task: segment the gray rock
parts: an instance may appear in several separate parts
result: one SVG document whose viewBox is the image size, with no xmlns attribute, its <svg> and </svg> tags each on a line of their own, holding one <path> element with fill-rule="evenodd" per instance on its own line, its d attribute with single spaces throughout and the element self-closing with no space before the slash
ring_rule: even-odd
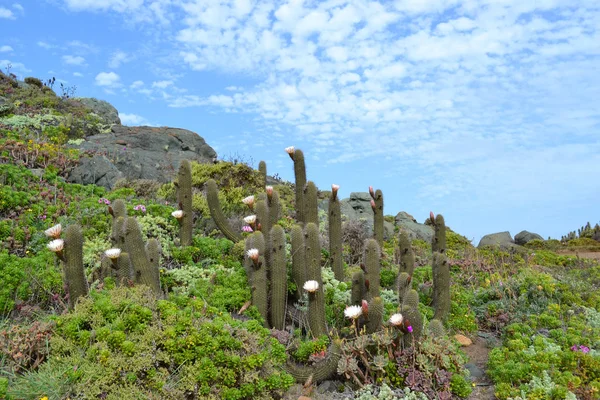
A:
<svg viewBox="0 0 600 400">
<path fill-rule="evenodd" d="M 497 233 L 489 234 L 482 237 L 477 247 L 481 248 L 484 246 L 491 246 L 510 247 L 514 246 L 514 242 L 509 232 L 505 231 L 506 232 L 501 232 Z"/>
<path fill-rule="evenodd" d="M 94 98 L 76 98 L 76 100 L 92 110 L 96 114 L 107 124 L 111 125 L 114 124 L 120 125 L 121 123 L 117 109 L 109 103 L 105 101 Z"/>
<path fill-rule="evenodd" d="M 434 233 L 434 228 L 430 225 L 422 224 L 417 222 L 415 218 L 411 215 L 405 212 L 399 212 L 395 218 L 395 224 L 399 227 L 401 232 L 403 230 L 407 232 L 411 240 L 419 239 L 424 241 L 428 243 L 431 243 Z"/>
<path fill-rule="evenodd" d="M 113 125 L 110 134 L 102 134 L 90 136 L 79 146 L 72 146 L 92 154 L 92 158 L 83 158 L 78 166 L 70 173 L 69 181 L 76 183 L 94 183 L 109 188 L 113 186 L 118 176 L 130 179 L 149 179 L 161 182 L 168 182 L 172 180 L 182 160 L 186 159 L 203 163 L 212 162 L 218 155 L 205 141 L 202 137 L 191 131 L 182 129 L 163 127 L 159 128 L 151 127 L 127 127 L 119 125 Z"/>
<path fill-rule="evenodd" d="M 544 240 L 542 236 L 541 235 L 523 230 L 516 235 L 514 239 L 514 242 L 519 245 L 524 245 L 529 242 L 533 240 Z"/>
<path fill-rule="evenodd" d="M 118 180 L 124 178 L 124 174 L 106 157 L 102 155 L 96 155 L 92 157 L 85 157 L 81 158 L 79 164 L 70 174 L 68 180 L 71 182 L 82 184 L 94 184 L 111 189 Z"/>
<path fill-rule="evenodd" d="M 473 363 L 468 363 L 463 366 L 468 370 L 469 370 L 471 378 L 477 380 L 475 379 L 480 379 L 484 377 L 485 376 L 485 372 L 483 370 Z"/>
<path fill-rule="evenodd" d="M 340 200 L 340 207 L 342 215 L 346 216 L 347 220 L 355 220 L 364 219 L 372 231 L 373 227 L 373 223 L 374 213 L 370 204 L 371 198 L 368 192 L 352 192 L 349 198 Z M 391 222 L 384 221 L 384 238 L 388 239 L 392 237 L 394 233 L 394 226 Z M 328 209 L 328 200 L 324 200 L 320 202 L 319 207 L 327 212 Z"/>
</svg>

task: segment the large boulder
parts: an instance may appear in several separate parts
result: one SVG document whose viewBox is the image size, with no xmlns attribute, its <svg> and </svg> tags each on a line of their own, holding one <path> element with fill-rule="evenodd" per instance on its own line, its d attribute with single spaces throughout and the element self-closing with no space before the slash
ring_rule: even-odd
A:
<svg viewBox="0 0 600 400">
<path fill-rule="evenodd" d="M 541 235 L 524 230 L 520 232 L 515 236 L 514 241 L 517 245 L 521 245 L 522 246 L 529 242 L 533 240 L 544 240 L 542 236 Z"/>
<path fill-rule="evenodd" d="M 92 110 L 92 112 L 99 116 L 106 124 L 111 125 L 115 124 L 120 125 L 121 123 L 117 109 L 109 103 L 105 101 L 94 98 L 76 98 L 75 100 L 81 103 Z"/>
<path fill-rule="evenodd" d="M 395 223 L 400 229 L 400 231 L 405 231 L 408 233 L 410 240 L 418 239 L 422 240 L 430 244 L 434 235 L 434 228 L 430 225 L 422 224 L 417 222 L 415 218 L 411 215 L 405 212 L 399 212 L 395 218 Z"/>
<path fill-rule="evenodd" d="M 163 127 L 129 127 L 118 125 L 113 125 L 109 134 L 102 134 L 90 136 L 79 146 L 74 146 L 90 155 L 89 159 L 83 158 L 80 163 L 70 174 L 69 181 L 83 184 L 94 183 L 111 189 L 119 176 L 130 179 L 149 179 L 161 182 L 167 182 L 172 180 L 176 173 L 182 160 L 186 159 L 203 163 L 213 162 L 218 157 L 213 148 L 208 145 L 203 138 L 194 132 L 182 129 Z"/>
<path fill-rule="evenodd" d="M 477 247 L 481 248 L 485 246 L 497 246 L 505 248 L 512 247 L 514 246 L 514 242 L 509 232 L 505 231 L 506 232 L 500 232 L 486 235 L 482 237 Z"/>
</svg>

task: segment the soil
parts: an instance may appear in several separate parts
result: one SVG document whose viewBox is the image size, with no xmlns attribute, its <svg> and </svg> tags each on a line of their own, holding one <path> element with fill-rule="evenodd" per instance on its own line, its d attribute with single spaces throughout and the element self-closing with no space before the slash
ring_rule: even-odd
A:
<svg viewBox="0 0 600 400">
<path fill-rule="evenodd" d="M 586 251 L 582 252 L 572 251 L 560 251 L 559 254 L 563 255 L 578 256 L 582 258 L 592 259 L 600 261 L 600 252 L 596 252 Z"/>
<path fill-rule="evenodd" d="M 490 349 L 488 346 L 488 341 L 482 337 L 476 336 L 473 339 L 473 345 L 461 348 L 469 356 L 469 363 L 475 364 L 480 370 L 485 371 L 488 360 Z M 494 388 L 493 384 L 487 375 L 484 374 L 481 378 L 474 378 L 475 386 L 472 393 L 468 399 L 471 400 L 492 400 L 496 398 L 494 395 Z"/>
</svg>

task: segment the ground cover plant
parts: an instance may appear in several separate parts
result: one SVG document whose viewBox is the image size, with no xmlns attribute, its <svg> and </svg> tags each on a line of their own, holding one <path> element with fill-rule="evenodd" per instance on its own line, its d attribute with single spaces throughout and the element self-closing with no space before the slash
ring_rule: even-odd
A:
<svg viewBox="0 0 600 400">
<path fill-rule="evenodd" d="M 489 338 L 489 360 L 486 371 L 499 399 L 595 399 L 600 397 L 600 269 L 599 263 L 559 252 L 566 249 L 593 249 L 593 228 L 582 228 L 580 236 L 560 241 L 533 241 L 524 247 L 475 249 L 465 237 L 449 229 L 441 215 L 432 213 L 425 219 L 435 232 L 432 242 L 411 240 L 407 232 L 399 231 L 385 241 L 383 235 L 384 207 L 383 191 L 369 188 L 374 214 L 372 231 L 363 221 L 345 221 L 340 212 L 336 184 L 322 192 L 307 178 L 301 149 L 287 148 L 296 182 L 267 185 L 267 166 L 262 162 L 257 170 L 241 162 L 183 163 L 172 183 L 123 179 L 112 189 L 66 183 L 65 176 L 80 154 L 65 147 L 70 139 L 86 136 L 75 128 L 90 126 L 93 116 L 81 123 L 87 112 L 72 99 L 62 98 L 31 79 L 28 86 L 16 86 L 13 78 L 2 75 L 0 89 L 12 102 L 0 115 L 0 398 L 17 399 L 165 399 L 243 399 L 282 398 L 298 393 L 316 397 L 319 383 L 334 380 L 329 397 L 433 399 L 467 398 L 478 391 L 465 365 L 469 360 L 454 335 Z M 60 119 L 66 114 L 72 115 L 71 126 Z M 327 199 L 327 211 L 319 210 L 318 203 Z"/>
</svg>

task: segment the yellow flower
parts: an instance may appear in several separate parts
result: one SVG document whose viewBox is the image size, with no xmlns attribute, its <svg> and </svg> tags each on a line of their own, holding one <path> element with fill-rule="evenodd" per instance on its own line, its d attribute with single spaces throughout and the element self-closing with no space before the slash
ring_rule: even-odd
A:
<svg viewBox="0 0 600 400">
<path fill-rule="evenodd" d="M 48 400 L 48 398 L 49 397 L 45 396 L 41 398 L 39 399 L 41 400 Z"/>
</svg>

